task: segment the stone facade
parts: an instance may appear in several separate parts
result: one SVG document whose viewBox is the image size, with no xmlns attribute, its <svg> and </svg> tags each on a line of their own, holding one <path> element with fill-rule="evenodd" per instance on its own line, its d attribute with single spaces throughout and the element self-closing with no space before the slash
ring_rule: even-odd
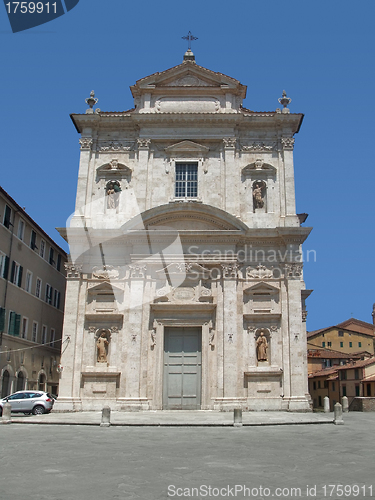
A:
<svg viewBox="0 0 375 500">
<path fill-rule="evenodd" d="M 247 88 L 232 78 L 197 65 L 189 50 L 182 64 L 139 80 L 131 88 L 136 108 L 123 112 L 93 111 L 94 97 L 86 113 L 71 115 L 80 136 L 81 152 L 75 213 L 68 228 L 59 231 L 70 242 L 72 263 L 68 269 L 67 298 L 65 312 L 64 336 L 71 340 L 63 355 L 58 409 L 67 410 L 98 409 L 107 404 L 117 410 L 177 408 L 272 410 L 309 411 L 305 323 L 306 311 L 304 302 L 311 291 L 305 290 L 300 247 L 312 228 L 302 227 L 296 213 L 293 157 L 294 135 L 299 129 L 304 115 L 290 113 L 286 105 L 290 100 L 283 98 L 284 109 L 271 112 L 253 112 L 241 106 Z"/>
</svg>

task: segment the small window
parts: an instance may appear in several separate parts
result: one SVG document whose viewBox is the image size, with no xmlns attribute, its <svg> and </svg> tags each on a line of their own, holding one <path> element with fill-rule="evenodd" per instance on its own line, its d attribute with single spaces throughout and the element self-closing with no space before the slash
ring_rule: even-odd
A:
<svg viewBox="0 0 375 500">
<path fill-rule="evenodd" d="M 54 290 L 54 297 L 53 304 L 58 310 L 60 307 L 60 292 L 58 290 Z"/>
<path fill-rule="evenodd" d="M 24 317 L 23 317 L 22 321 L 21 336 L 23 339 L 27 339 L 28 331 L 28 318 Z"/>
<path fill-rule="evenodd" d="M 349 342 L 349 347 L 352 348 L 352 342 Z"/>
<path fill-rule="evenodd" d="M 325 347 L 325 341 L 322 342 L 322 347 Z"/>
<path fill-rule="evenodd" d="M 198 195 L 198 163 L 176 163 L 175 192 L 175 198 L 196 198 Z"/>
<path fill-rule="evenodd" d="M 318 396 L 318 404 L 320 408 L 322 405 L 322 397 L 320 396 Z"/>
<path fill-rule="evenodd" d="M 39 254 L 43 259 L 45 256 L 45 247 L 46 245 L 44 240 L 41 240 L 40 245 L 40 249 Z"/>
<path fill-rule="evenodd" d="M 328 381 L 326 380 L 324 380 L 324 388 L 328 388 Z"/>
<path fill-rule="evenodd" d="M 328 347 L 332 347 L 332 342 L 330 341 L 328 341 L 327 344 Z"/>
<path fill-rule="evenodd" d="M 57 271 L 60 271 L 61 269 L 61 260 L 62 262 L 61 254 L 58 254 L 57 259 L 57 263 L 56 267 Z"/>
<path fill-rule="evenodd" d="M 358 342 L 358 347 L 362 347 L 362 343 L 360 342 Z"/>
<path fill-rule="evenodd" d="M 51 347 L 55 347 L 54 346 L 56 334 L 55 329 L 51 328 L 50 335 L 50 343 Z"/>
<path fill-rule="evenodd" d="M 42 344 L 46 344 L 47 342 L 47 326 L 43 325 L 42 328 L 42 335 L 41 342 Z"/>
<path fill-rule="evenodd" d="M 33 230 L 31 230 L 30 247 L 33 250 L 37 249 L 36 242 L 36 236 L 37 236 L 35 231 Z"/>
<path fill-rule="evenodd" d="M 45 300 L 48 304 L 52 304 L 53 288 L 48 284 L 46 284 L 46 287 Z"/>
<path fill-rule="evenodd" d="M 51 246 L 50 248 L 49 255 L 49 264 L 54 265 L 55 265 L 54 254 L 54 250 Z"/>
<path fill-rule="evenodd" d="M 26 278 L 25 289 L 26 292 L 31 293 L 32 283 L 32 272 L 28 270 L 26 274 Z"/>
<path fill-rule="evenodd" d="M 343 342 L 340 342 L 340 346 L 342 349 L 343 345 Z"/>
<path fill-rule="evenodd" d="M 23 270 L 23 267 L 15 261 L 13 261 L 12 264 L 10 279 L 11 283 L 12 283 L 20 287 L 21 287 Z"/>
<path fill-rule="evenodd" d="M 5 210 L 3 222 L 4 226 L 8 228 L 9 230 L 9 226 L 11 225 L 11 215 L 12 211 L 11 208 L 7 205 L 5 205 Z"/>
<path fill-rule="evenodd" d="M 344 336 L 344 332 L 341 330 L 339 330 L 338 335 L 339 337 L 343 337 Z"/>
<path fill-rule="evenodd" d="M 316 390 L 316 381 L 314 381 L 313 384 L 313 390 Z"/>
<path fill-rule="evenodd" d="M 9 322 L 8 333 L 9 335 L 18 336 L 20 335 L 21 317 L 21 315 L 17 314 L 13 311 L 11 311 L 9 315 Z"/>
<path fill-rule="evenodd" d="M 6 309 L 0 307 L 0 332 L 3 332 L 5 327 L 5 321 Z"/>
<path fill-rule="evenodd" d="M 7 256 L 1 252 L 0 253 L 0 277 L 7 279 L 8 275 L 9 260 Z"/>
<path fill-rule="evenodd" d="M 25 223 L 21 218 L 19 221 L 18 227 L 18 231 L 17 235 L 20 240 L 23 240 L 24 236 L 25 227 Z"/>
<path fill-rule="evenodd" d="M 346 390 L 346 386 L 342 386 L 342 396 L 346 396 L 347 394 Z"/>
<path fill-rule="evenodd" d="M 37 342 L 38 328 L 38 323 L 34 321 L 33 323 L 32 334 L 32 340 L 33 342 Z"/>
<path fill-rule="evenodd" d="M 371 384 L 368 383 L 366 386 L 367 386 L 366 389 L 368 398 L 369 397 L 371 397 Z"/>
<path fill-rule="evenodd" d="M 318 384 L 318 389 L 322 388 L 321 387 L 321 382 L 319 379 Z"/>
<path fill-rule="evenodd" d="M 340 370 L 340 380 L 346 380 L 347 378 L 346 370 L 342 370 L 341 372 Z"/>
<path fill-rule="evenodd" d="M 358 397 L 360 396 L 360 387 L 357 383 L 355 386 L 355 396 Z"/>
<path fill-rule="evenodd" d="M 39 278 L 38 277 L 36 281 L 35 296 L 38 298 L 42 297 L 41 296 L 42 280 Z"/>
</svg>

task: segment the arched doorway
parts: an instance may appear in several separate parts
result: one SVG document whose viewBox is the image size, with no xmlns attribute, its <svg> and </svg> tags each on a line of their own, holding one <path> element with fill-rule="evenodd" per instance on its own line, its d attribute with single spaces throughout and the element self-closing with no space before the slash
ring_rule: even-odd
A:
<svg viewBox="0 0 375 500">
<path fill-rule="evenodd" d="M 9 384 L 10 376 L 8 370 L 5 370 L 3 373 L 2 382 L 2 386 L 1 397 L 3 398 L 9 395 Z"/>
<path fill-rule="evenodd" d="M 42 372 L 39 377 L 38 388 L 41 391 L 45 391 L 46 382 L 46 378 L 44 374 Z"/>
<path fill-rule="evenodd" d="M 22 371 L 21 370 L 18 374 L 17 379 L 17 391 L 22 391 L 24 388 L 25 384 L 25 380 L 24 375 Z"/>
</svg>

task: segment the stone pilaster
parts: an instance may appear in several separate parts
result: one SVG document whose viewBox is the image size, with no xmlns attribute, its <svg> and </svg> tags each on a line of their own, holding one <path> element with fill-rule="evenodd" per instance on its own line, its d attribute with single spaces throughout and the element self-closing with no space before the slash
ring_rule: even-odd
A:
<svg viewBox="0 0 375 500">
<path fill-rule="evenodd" d="M 224 398 L 235 398 L 238 394 L 238 353 L 237 349 L 238 343 L 237 314 L 237 280 L 238 264 L 222 264 L 223 274 L 223 326 L 224 336 L 223 340 L 224 350 L 223 354 L 224 370 Z"/>
<path fill-rule="evenodd" d="M 231 214 L 236 216 L 240 215 L 240 198 L 239 194 L 240 190 L 239 184 L 240 180 L 237 169 L 235 154 L 236 154 L 236 137 L 223 138 L 225 168 L 225 210 Z"/>
<path fill-rule="evenodd" d="M 91 158 L 93 141 L 92 137 L 90 136 L 91 132 L 91 128 L 84 132 L 86 132 L 88 136 L 82 137 L 79 141 L 81 150 L 79 167 L 77 188 L 76 203 L 75 210 L 81 214 L 79 215 L 85 215 L 85 206 L 87 202 L 86 198 L 87 186 L 87 182 L 89 171 L 89 166 Z"/>
<path fill-rule="evenodd" d="M 138 160 L 137 183 L 137 201 L 139 209 L 142 212 L 146 210 L 147 177 L 150 148 L 151 139 L 142 138 L 137 139 L 138 145 Z"/>
</svg>

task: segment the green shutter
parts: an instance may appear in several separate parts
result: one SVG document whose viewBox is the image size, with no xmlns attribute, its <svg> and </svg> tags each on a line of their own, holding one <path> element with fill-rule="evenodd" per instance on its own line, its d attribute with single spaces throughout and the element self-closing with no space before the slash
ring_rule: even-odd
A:
<svg viewBox="0 0 375 500">
<path fill-rule="evenodd" d="M 19 336 L 20 332 L 21 320 L 21 315 L 17 314 L 15 314 L 15 321 L 14 334 L 15 336 Z"/>
<path fill-rule="evenodd" d="M 5 316 L 6 310 L 4 308 L 0 308 L 0 332 L 2 332 L 4 331 L 5 323 Z"/>
<path fill-rule="evenodd" d="M 15 327 L 15 319 L 16 313 L 14 312 L 10 312 L 9 321 L 8 334 L 10 335 L 14 335 Z"/>
<path fill-rule="evenodd" d="M 8 279 L 9 269 L 9 257 L 7 256 L 6 255 L 5 260 L 3 274 L 3 278 L 7 280 Z"/>
<path fill-rule="evenodd" d="M 22 281 L 23 267 L 21 266 L 20 265 L 18 277 L 18 281 L 17 285 L 20 287 L 21 287 Z"/>
</svg>

